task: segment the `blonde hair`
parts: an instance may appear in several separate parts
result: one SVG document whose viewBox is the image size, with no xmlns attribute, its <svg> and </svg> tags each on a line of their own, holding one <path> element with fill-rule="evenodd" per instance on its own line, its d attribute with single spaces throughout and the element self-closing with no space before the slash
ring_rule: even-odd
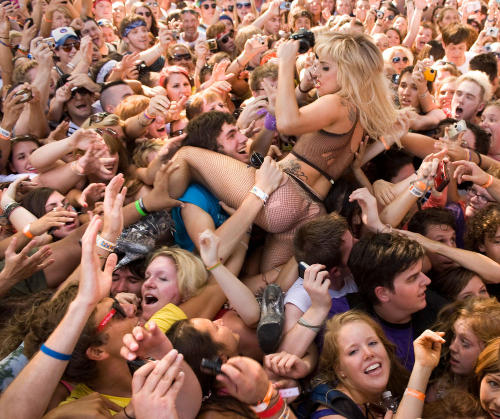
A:
<svg viewBox="0 0 500 419">
<path fill-rule="evenodd" d="M 474 82 L 480 87 L 482 95 L 481 102 L 486 103 L 491 99 L 492 95 L 492 87 L 488 77 L 484 72 L 477 70 L 473 70 L 466 73 L 457 78 L 457 86 L 464 81 L 469 81 Z"/>
<path fill-rule="evenodd" d="M 141 95 L 132 95 L 124 98 L 118 105 L 115 109 L 114 114 L 118 115 L 120 119 L 124 121 L 131 117 L 137 115 L 143 111 L 147 109 L 151 98 Z"/>
<path fill-rule="evenodd" d="M 357 107 L 361 123 L 366 132 L 373 138 L 378 138 L 383 135 L 387 134 L 396 121 L 397 113 L 391 97 L 391 91 L 389 87 L 389 82 L 384 75 L 384 63 L 380 51 L 367 35 L 363 34 L 322 32 L 317 32 L 316 52 L 329 57 L 338 65 L 337 78 L 340 89 L 337 94 L 349 101 Z"/>
<path fill-rule="evenodd" d="M 199 293 L 204 286 L 206 285 L 208 278 L 207 272 L 202 261 L 192 253 L 181 248 L 164 246 L 152 253 L 148 258 L 146 266 L 150 264 L 155 258 L 162 256 L 170 258 L 175 264 L 177 271 L 177 279 L 178 287 L 182 302 L 185 301 Z"/>
<path fill-rule="evenodd" d="M 392 64 L 392 59 L 396 53 L 401 52 L 407 55 L 407 56 L 409 60 L 408 66 L 409 66 L 413 65 L 414 59 L 414 57 L 410 49 L 407 48 L 402 46 L 393 46 L 383 51 L 382 55 L 385 63 L 393 65 Z"/>
<path fill-rule="evenodd" d="M 235 28 L 238 28 L 238 32 L 243 27 L 239 25 L 243 22 L 240 19 L 236 10 L 237 9 L 236 4 L 237 4 L 237 0 L 236 0 L 234 6 L 234 20 L 233 18 Z M 256 19 L 260 16 L 255 5 L 255 1 L 253 0 L 249 0 L 251 4 L 251 9 L 250 13 L 252 13 Z M 249 24 L 252 26 L 253 22 Z"/>
</svg>

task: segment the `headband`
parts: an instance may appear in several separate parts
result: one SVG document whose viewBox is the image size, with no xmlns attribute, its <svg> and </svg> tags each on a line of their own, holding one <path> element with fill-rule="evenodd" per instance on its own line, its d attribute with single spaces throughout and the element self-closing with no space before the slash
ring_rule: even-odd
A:
<svg viewBox="0 0 500 419">
<path fill-rule="evenodd" d="M 135 20 L 128 25 L 124 28 L 122 33 L 122 37 L 125 37 L 134 29 L 141 26 L 146 26 L 146 23 L 142 20 L 138 20 L 140 19 L 136 20 Z"/>
</svg>

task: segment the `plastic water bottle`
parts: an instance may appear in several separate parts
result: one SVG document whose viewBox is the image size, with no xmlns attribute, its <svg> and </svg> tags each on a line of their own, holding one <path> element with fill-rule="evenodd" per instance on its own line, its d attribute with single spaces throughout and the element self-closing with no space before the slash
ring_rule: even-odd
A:
<svg viewBox="0 0 500 419">
<path fill-rule="evenodd" d="M 382 393 L 382 401 L 384 406 L 387 410 L 391 410 L 392 412 L 396 413 L 398 406 L 398 402 L 396 398 L 392 396 L 392 395 L 391 391 L 386 391 Z"/>
</svg>

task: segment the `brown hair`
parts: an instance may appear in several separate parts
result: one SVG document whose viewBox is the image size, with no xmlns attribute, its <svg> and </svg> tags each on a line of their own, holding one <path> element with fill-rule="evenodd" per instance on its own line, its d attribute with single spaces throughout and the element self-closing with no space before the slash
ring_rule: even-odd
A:
<svg viewBox="0 0 500 419">
<path fill-rule="evenodd" d="M 432 282 L 433 289 L 441 295 L 450 301 L 456 300 L 458 295 L 467 285 L 474 276 L 479 276 L 474 272 L 461 267 L 451 269 L 447 270 L 434 280 Z"/>
<path fill-rule="evenodd" d="M 487 374 L 498 374 L 500 371 L 500 337 L 496 337 L 490 341 L 483 351 L 479 355 L 475 370 L 478 386 L 479 387 L 483 378 Z"/>
<path fill-rule="evenodd" d="M 463 42 L 467 42 L 469 38 L 469 30 L 466 26 L 458 24 L 449 25 L 442 29 L 442 38 L 444 46 L 451 44 L 459 44 Z"/>
<path fill-rule="evenodd" d="M 484 244 L 486 239 L 490 239 L 494 238 L 500 226 L 500 203 L 492 203 L 477 211 L 473 216 L 468 219 L 467 224 L 467 230 L 465 240 L 468 249 L 479 252 L 479 248 Z"/>
</svg>

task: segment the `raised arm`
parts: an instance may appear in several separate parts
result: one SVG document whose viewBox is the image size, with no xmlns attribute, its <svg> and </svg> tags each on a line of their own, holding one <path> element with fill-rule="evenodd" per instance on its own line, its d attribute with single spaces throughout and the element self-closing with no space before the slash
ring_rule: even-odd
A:
<svg viewBox="0 0 500 419">
<path fill-rule="evenodd" d="M 112 272 L 117 260 L 116 255 L 109 256 L 103 272 L 100 268 L 99 259 L 95 251 L 97 233 L 101 225 L 99 217 L 94 217 L 82 241 L 82 264 L 85 268 L 81 270 L 79 290 L 75 299 L 69 306 L 68 310 L 61 322 L 43 345 L 41 351 L 37 353 L 7 389 L 0 399 L 0 410 L 12 414 L 19 418 L 27 418 L 41 417 L 45 411 L 58 383 L 61 378 L 77 342 L 84 327 L 99 301 L 109 295 L 112 277 Z"/>
</svg>

